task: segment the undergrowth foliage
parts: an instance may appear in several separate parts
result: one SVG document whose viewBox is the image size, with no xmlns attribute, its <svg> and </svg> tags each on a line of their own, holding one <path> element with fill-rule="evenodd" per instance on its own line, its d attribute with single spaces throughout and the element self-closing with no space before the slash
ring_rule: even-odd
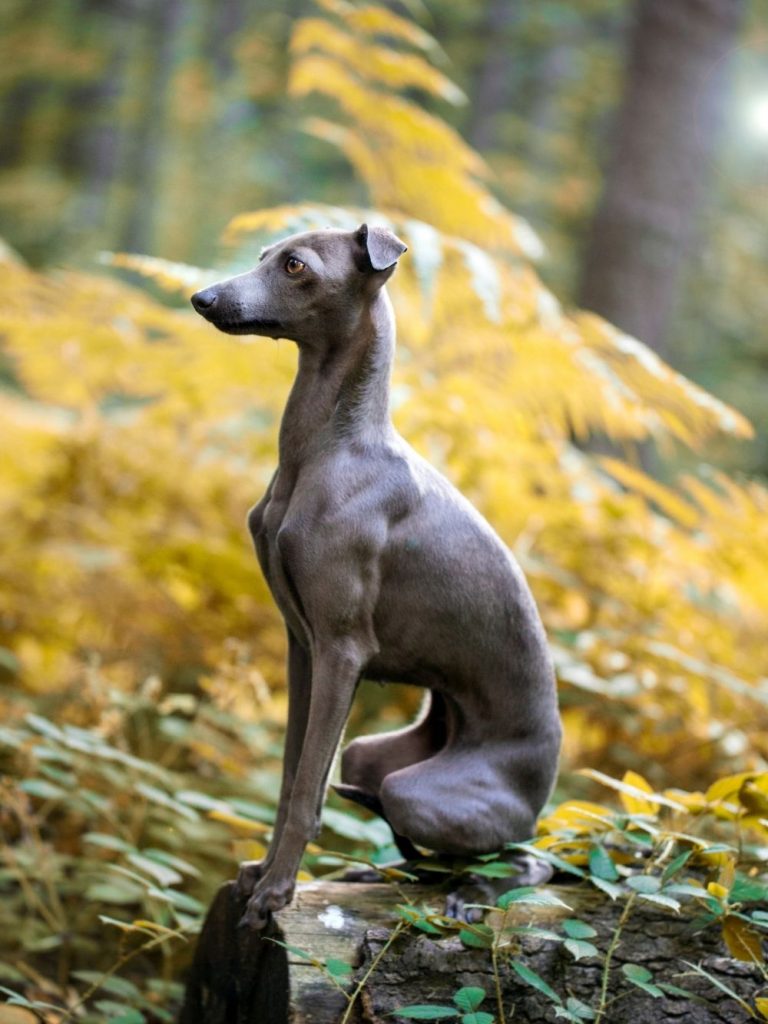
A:
<svg viewBox="0 0 768 1024">
<path fill-rule="evenodd" d="M 464 491 L 516 551 L 536 594 L 556 658 L 567 738 L 563 766 L 597 765 L 607 774 L 643 773 L 625 811 L 567 801 L 543 821 L 538 855 L 558 857 L 614 899 L 664 901 L 671 914 L 695 906 L 721 928 L 730 953 L 755 955 L 764 921 L 735 886 L 762 870 L 758 849 L 766 822 L 768 491 L 702 464 L 699 473 L 661 484 L 638 468 L 637 443 L 701 452 L 721 433 L 748 438 L 752 429 L 741 416 L 670 369 L 644 346 L 593 315 L 563 310 L 534 269 L 542 248 L 530 228 L 492 196 L 484 163 L 434 111 L 463 97 L 433 61 L 439 50 L 425 31 L 381 6 L 322 0 L 318 15 L 296 23 L 290 91 L 313 112 L 305 127 L 345 152 L 369 194 L 370 208 L 353 210 L 311 203 L 239 214 L 226 230 L 219 266 L 206 270 L 127 253 L 104 258 L 180 295 L 255 263 L 260 246 L 287 232 L 328 224 L 353 228 L 363 219 L 391 225 L 410 247 L 390 285 L 398 317 L 399 346 L 392 398 L 399 430 Z M 245 537 L 245 512 L 265 487 L 276 461 L 277 424 L 296 364 L 292 345 L 227 339 L 193 316 L 107 274 L 34 271 L 3 249 L 3 302 L 0 306 L 0 430 L 9 439 L 0 468 L 2 514 L 0 606 L 4 866 L 1 883 L 5 980 L 60 1008 L 41 1013 L 85 1019 L 158 1020 L 181 953 L 215 885 L 255 848 L 228 848 L 227 834 L 258 844 L 273 815 L 284 708 L 282 626 Z M 326 820 L 337 832 L 325 845 L 387 853 L 381 826 L 330 808 Z M 648 869 L 635 876 L 613 851 L 611 835 L 646 845 Z M 573 442 L 608 435 L 623 457 L 589 456 Z M 320 847 L 309 852 L 308 868 L 324 872 L 340 863 Z M 398 724 L 403 709 L 379 699 L 378 722 Z M 571 1020 L 591 1018 L 559 996 L 552 1003 Z M 108 949 L 106 982 L 86 974 Z M 455 1001 L 450 1014 L 486 1014 Z M 589 944 L 573 926 L 561 941 Z M 584 778 L 569 783 L 570 791 L 588 796 Z M 727 848 L 711 850 L 727 824 Z M 688 862 L 706 873 L 685 881 Z M 655 984 L 637 973 L 626 984 Z"/>
</svg>

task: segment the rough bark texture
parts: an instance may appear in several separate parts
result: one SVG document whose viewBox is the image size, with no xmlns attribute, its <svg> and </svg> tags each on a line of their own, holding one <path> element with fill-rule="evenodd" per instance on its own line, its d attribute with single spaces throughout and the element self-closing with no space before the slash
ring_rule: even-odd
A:
<svg viewBox="0 0 768 1024">
<path fill-rule="evenodd" d="M 214 899 L 192 966 L 181 1024 L 339 1024 L 347 1006 L 346 996 L 309 960 L 236 925 L 243 907 L 229 882 Z M 615 952 L 609 990 L 609 1008 L 600 1023 L 738 1024 L 750 1019 L 745 1010 L 712 983 L 690 972 L 681 961 L 696 963 L 749 1001 L 758 991 L 761 975 L 757 969 L 727 957 L 716 929 L 692 932 L 690 918 L 639 901 L 626 924 Z M 339 959 L 355 966 L 352 987 L 364 976 L 388 940 L 395 919 L 395 904 L 407 901 L 441 908 L 439 889 L 406 885 L 401 891 L 387 884 L 316 883 L 300 886 L 293 904 L 279 915 L 268 933 L 320 961 Z M 396 1020 L 391 1011 L 412 1004 L 451 1004 L 451 996 L 460 986 L 479 986 L 489 993 L 481 1008 L 499 1018 L 494 975 L 488 950 L 465 948 L 456 936 L 437 940 L 412 929 L 398 938 L 375 966 L 349 1019 L 349 1024 L 382 1024 Z M 546 980 L 563 998 L 574 995 L 595 1008 L 599 1002 L 601 965 L 595 958 L 576 961 L 560 942 L 526 937 L 516 955 Z M 599 932 L 594 944 L 605 951 L 615 930 L 622 908 L 588 887 L 556 887 L 555 891 L 571 909 L 521 906 L 509 915 L 508 923 L 556 929 L 561 918 L 573 916 L 589 923 Z M 513 969 L 500 958 L 499 967 L 502 1000 L 507 1020 L 516 1024 L 548 1024 L 556 1019 L 552 1003 L 518 978 Z M 620 968 L 625 962 L 647 966 L 656 982 L 666 981 L 689 991 L 693 995 L 653 998 L 625 981 Z"/>
<path fill-rule="evenodd" d="M 729 54 L 733 48 L 744 8 L 744 0 L 637 0 L 635 24 L 631 34 L 625 93 L 617 121 L 612 158 L 588 242 L 579 305 L 596 312 L 666 356 L 667 329 L 677 296 L 680 274 L 694 234 L 696 217 L 717 139 Z"/>
</svg>

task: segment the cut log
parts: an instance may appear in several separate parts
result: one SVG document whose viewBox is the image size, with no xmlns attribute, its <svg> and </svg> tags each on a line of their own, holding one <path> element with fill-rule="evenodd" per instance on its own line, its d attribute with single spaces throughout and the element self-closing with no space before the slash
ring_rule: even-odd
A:
<svg viewBox="0 0 768 1024">
<path fill-rule="evenodd" d="M 451 1006 L 453 994 L 464 985 L 480 988 L 487 994 L 479 1008 L 501 1021 L 500 1003 L 509 1022 L 535 1024 L 557 1020 L 554 1001 L 522 979 L 505 956 L 498 956 L 496 974 L 488 949 L 467 948 L 455 933 L 441 939 L 410 927 L 384 950 L 398 919 L 395 906 L 406 902 L 441 910 L 442 898 L 436 887 L 318 881 L 299 886 L 294 900 L 262 935 L 236 928 L 243 906 L 231 882 L 221 888 L 209 911 L 190 974 L 181 1024 L 339 1024 L 347 1011 L 347 1024 L 383 1024 L 397 1020 L 396 1009 L 415 1004 Z M 692 931 L 691 917 L 639 900 L 626 921 L 612 959 L 607 1007 L 600 1024 L 652 1021 L 656 1024 L 738 1024 L 751 1019 L 746 1007 L 716 984 L 720 983 L 751 1005 L 763 982 L 759 969 L 726 956 L 717 928 Z M 514 959 L 536 972 L 565 1004 L 569 997 L 595 1009 L 600 1002 L 602 959 L 587 955 L 577 960 L 564 943 L 549 937 L 527 935 L 515 938 Z M 507 926 L 533 926 L 563 935 L 561 920 L 574 917 L 592 926 L 598 934 L 590 940 L 604 953 L 613 937 L 623 907 L 587 886 L 549 886 L 568 907 L 513 905 L 507 916 Z M 631 983 L 621 968 L 633 964 L 650 971 L 653 985 L 672 986 L 658 996 Z M 700 965 L 716 982 L 696 973 L 682 961 Z M 366 980 L 350 1012 L 348 994 Z M 335 981 L 319 965 L 332 961 Z M 339 962 L 353 968 L 345 974 Z"/>
</svg>

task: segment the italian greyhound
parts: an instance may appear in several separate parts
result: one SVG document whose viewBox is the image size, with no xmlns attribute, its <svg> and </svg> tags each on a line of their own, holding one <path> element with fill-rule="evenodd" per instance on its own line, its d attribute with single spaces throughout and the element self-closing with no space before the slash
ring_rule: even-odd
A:
<svg viewBox="0 0 768 1024">
<path fill-rule="evenodd" d="M 192 306 L 222 332 L 292 339 L 299 348 L 298 370 L 279 429 L 279 465 L 261 501 L 249 512 L 248 523 L 260 565 L 287 627 L 289 704 L 282 784 L 272 843 L 265 861 L 242 864 L 237 883 L 249 897 L 243 922 L 256 929 L 292 899 L 297 869 L 307 842 L 317 836 L 327 781 L 360 678 L 410 684 L 426 689 L 424 708 L 416 723 L 397 732 L 355 739 L 342 754 L 340 793 L 378 812 L 389 823 L 406 858 L 421 856 L 417 848 L 464 857 L 488 853 L 529 837 L 556 775 L 561 736 L 554 677 L 542 624 L 524 576 L 508 549 L 476 509 L 396 432 L 390 419 L 389 396 L 395 337 L 393 309 L 384 286 L 407 248 L 389 229 L 364 224 L 354 231 L 331 229 L 294 235 L 266 248 L 256 268 L 195 293 Z M 462 898 L 449 903 L 449 911 L 461 916 Z"/>
</svg>

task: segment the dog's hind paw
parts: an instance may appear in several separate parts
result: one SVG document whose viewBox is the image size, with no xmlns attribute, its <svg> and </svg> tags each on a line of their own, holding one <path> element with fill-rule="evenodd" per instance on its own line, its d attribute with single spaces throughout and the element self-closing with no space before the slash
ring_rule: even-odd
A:
<svg viewBox="0 0 768 1024">
<path fill-rule="evenodd" d="M 483 918 L 483 908 L 496 906 L 498 900 L 504 893 L 517 888 L 541 885 L 549 881 L 554 872 L 550 865 L 528 854 L 506 854 L 503 861 L 516 871 L 507 877 L 494 879 L 486 878 L 476 874 L 467 874 L 466 879 L 447 895 L 445 907 L 446 916 L 468 923 L 477 923 Z"/>
</svg>

